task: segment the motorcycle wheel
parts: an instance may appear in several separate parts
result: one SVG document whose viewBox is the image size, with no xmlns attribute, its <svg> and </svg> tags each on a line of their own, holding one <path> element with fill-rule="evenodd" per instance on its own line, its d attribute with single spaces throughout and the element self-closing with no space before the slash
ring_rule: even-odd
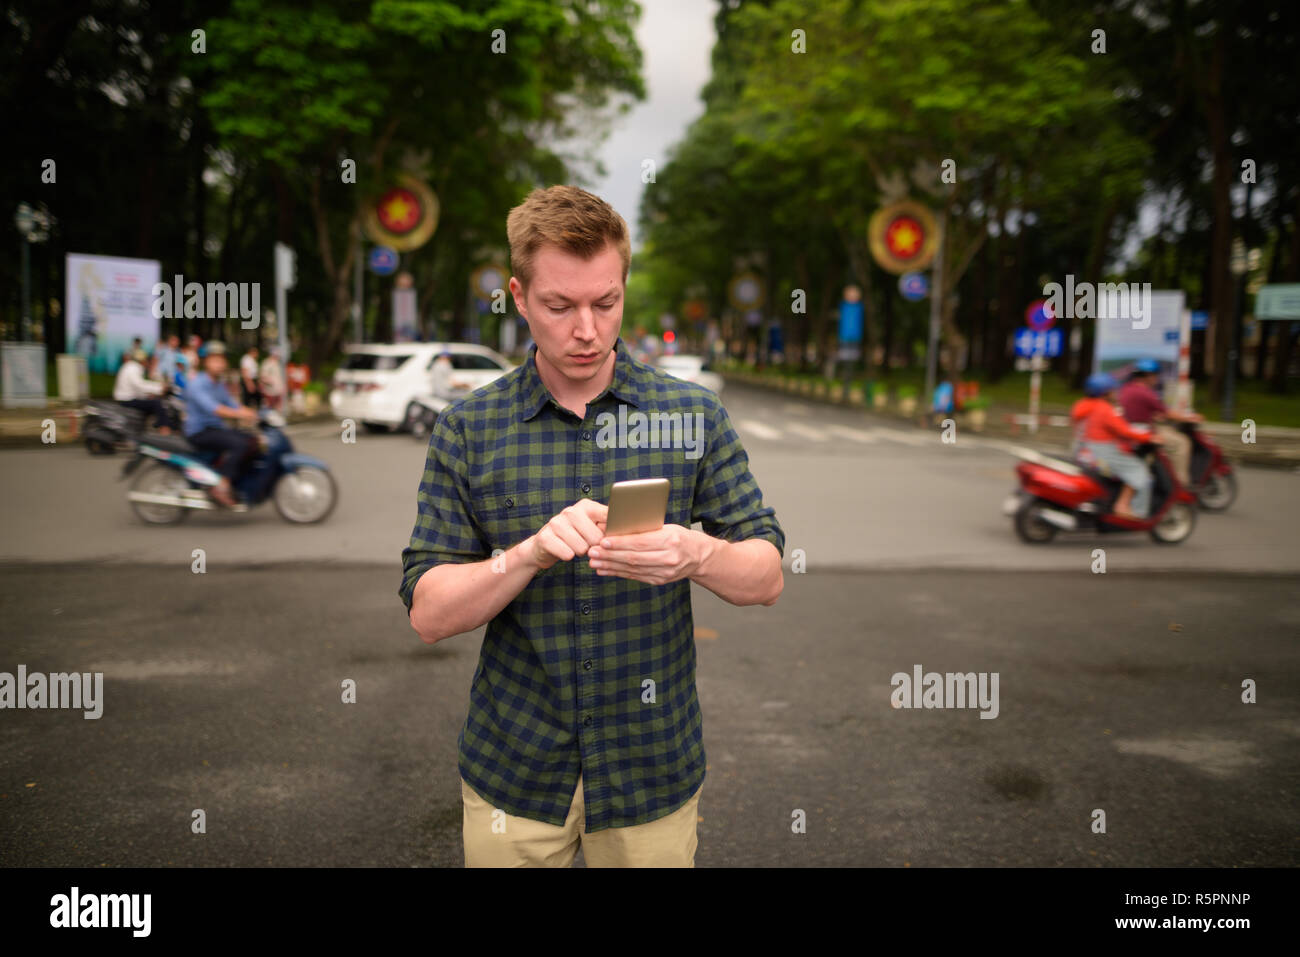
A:
<svg viewBox="0 0 1300 957">
<path fill-rule="evenodd" d="M 111 443 L 95 437 L 87 436 L 84 440 L 85 446 L 90 455 L 111 455 L 116 451 L 115 446 Z"/>
<path fill-rule="evenodd" d="M 1159 544 L 1179 544 L 1191 535 L 1196 523 L 1196 509 L 1187 503 L 1179 502 L 1171 506 L 1157 525 L 1150 530 L 1151 537 Z"/>
<path fill-rule="evenodd" d="M 408 407 L 404 418 L 403 429 L 416 438 L 422 438 L 427 435 L 426 421 L 423 407 L 416 403 L 411 403 Z"/>
<path fill-rule="evenodd" d="M 180 472 L 160 464 L 152 464 L 139 473 L 130 490 L 152 494 L 181 496 L 190 489 L 190 484 Z M 191 510 L 184 507 L 131 501 L 131 505 L 136 514 L 148 524 L 163 525 L 174 525 L 183 521 Z"/>
<path fill-rule="evenodd" d="M 1037 500 L 1027 499 L 1017 510 L 1014 517 L 1015 531 L 1022 541 L 1031 544 L 1046 544 L 1053 540 L 1058 530 L 1056 526 L 1044 520 L 1040 514 L 1042 506 Z"/>
<path fill-rule="evenodd" d="M 283 519 L 295 524 L 312 524 L 321 522 L 331 514 L 337 502 L 338 496 L 337 486 L 331 472 L 312 466 L 301 466 L 293 472 L 282 475 L 276 483 L 273 495 L 275 506 Z"/>
<path fill-rule="evenodd" d="M 1211 475 L 1206 482 L 1197 492 L 1198 503 L 1202 509 L 1215 512 L 1223 512 L 1232 505 L 1237 495 L 1237 485 L 1234 473 L 1229 473 L 1225 475 Z"/>
</svg>

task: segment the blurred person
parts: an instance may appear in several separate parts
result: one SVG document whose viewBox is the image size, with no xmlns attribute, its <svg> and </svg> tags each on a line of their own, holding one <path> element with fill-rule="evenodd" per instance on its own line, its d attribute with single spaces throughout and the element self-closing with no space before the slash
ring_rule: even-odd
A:
<svg viewBox="0 0 1300 957">
<path fill-rule="evenodd" d="M 251 346 L 245 353 L 240 361 L 239 368 L 241 393 L 244 404 L 256 409 L 260 405 L 259 374 L 259 349 L 255 346 Z"/>
<path fill-rule="evenodd" d="M 126 356 L 116 375 L 112 397 L 120 404 L 140 411 L 152 417 L 156 428 L 163 434 L 170 434 L 174 425 L 170 411 L 160 399 L 167 391 L 167 385 L 147 379 L 145 363 L 149 360 L 143 350 L 135 350 Z"/>
<path fill-rule="evenodd" d="M 448 399 L 452 397 L 451 388 L 451 381 L 453 370 L 450 353 L 444 350 L 437 357 L 433 365 L 431 376 L 431 389 L 434 395 L 440 398 Z"/>
<path fill-rule="evenodd" d="M 259 370 L 258 381 L 259 389 L 266 407 L 276 411 L 282 411 L 286 387 L 286 377 L 284 367 L 280 360 L 280 347 L 272 347 L 262 361 Z"/>
<path fill-rule="evenodd" d="M 1100 373 L 1090 376 L 1085 383 L 1085 397 L 1077 401 L 1070 412 L 1076 430 L 1078 457 L 1087 464 L 1101 466 L 1122 481 L 1124 486 L 1116 500 L 1113 513 L 1117 516 L 1133 520 L 1145 520 L 1149 508 L 1153 479 L 1150 469 L 1142 459 L 1131 453 L 1129 443 L 1160 443 L 1159 436 L 1135 429 L 1116 411 L 1113 398 L 1119 383 L 1109 374 Z"/>
<path fill-rule="evenodd" d="M 523 363 L 486 387 L 454 401 L 438 419 L 431 436 L 400 593 L 420 639 L 431 644 L 487 624 L 459 746 L 466 866 L 570 866 L 580 844 L 588 866 L 693 866 L 705 765 L 691 614 L 692 581 L 734 605 L 774 604 L 784 588 L 780 560 L 786 537 L 751 473 L 745 451 L 717 395 L 637 361 L 619 335 L 630 259 L 627 223 L 606 202 L 582 189 L 558 186 L 534 191 L 508 216 L 513 298 L 536 343 Z M 615 415 L 623 404 L 702 422 L 701 459 L 668 448 L 628 451 L 600 440 L 598 418 Z M 606 538 L 607 507 L 597 500 L 616 479 L 672 476 L 671 507 L 660 530 Z M 661 686 L 659 704 L 647 707 L 640 675 L 649 660 Z"/>
<path fill-rule="evenodd" d="M 186 418 L 183 435 L 197 448 L 218 453 L 219 457 L 214 467 L 222 476 L 221 484 L 209 490 L 211 497 L 222 506 L 231 507 L 236 504 L 232 484 L 237 480 L 244 465 L 259 446 L 256 437 L 227 426 L 225 422 L 257 422 L 257 410 L 236 403 L 221 380 L 228 367 L 224 343 L 209 340 L 203 347 L 202 371 L 193 377 L 186 390 Z"/>
<path fill-rule="evenodd" d="M 192 371 L 188 359 L 184 351 L 178 351 L 174 358 L 174 368 L 172 388 L 176 395 L 184 399 L 186 387 Z"/>
<path fill-rule="evenodd" d="M 188 372 L 191 377 L 200 371 L 199 355 L 199 351 L 202 345 L 202 339 L 198 334 L 193 334 L 188 338 L 186 348 L 182 351 L 187 360 Z"/>
<path fill-rule="evenodd" d="M 1186 422 L 1193 423 L 1203 422 L 1204 416 L 1193 413 L 1181 413 L 1168 409 L 1156 390 L 1159 380 L 1160 365 L 1154 359 L 1142 359 L 1137 362 L 1134 370 L 1118 393 L 1118 400 L 1126 420 L 1133 424 L 1151 426 L 1167 447 L 1175 475 L 1184 486 L 1190 486 L 1190 460 L 1192 452 L 1192 439 L 1172 423 Z"/>
<path fill-rule="evenodd" d="M 179 337 L 173 334 L 162 341 L 155 354 L 157 362 L 157 370 L 159 379 L 168 384 L 172 384 L 175 378 L 177 358 L 180 354 L 180 344 Z"/>
</svg>

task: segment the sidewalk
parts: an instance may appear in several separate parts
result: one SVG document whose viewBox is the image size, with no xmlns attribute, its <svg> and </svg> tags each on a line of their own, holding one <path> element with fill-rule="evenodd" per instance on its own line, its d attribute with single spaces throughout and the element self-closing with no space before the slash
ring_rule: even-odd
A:
<svg viewBox="0 0 1300 957">
<path fill-rule="evenodd" d="M 80 444 L 82 437 L 79 432 L 80 420 L 77 414 L 84 406 L 85 402 L 67 402 L 51 397 L 44 409 L 32 408 L 0 408 L 0 448 L 39 447 L 43 445 L 42 437 L 46 429 L 46 421 L 53 420 L 56 444 Z M 334 418 L 327 407 L 313 415 L 290 415 L 287 422 L 291 425 L 306 422 Z"/>
<path fill-rule="evenodd" d="M 1255 444 L 1243 443 L 1241 426 L 1233 423 L 1205 422 L 1202 427 L 1221 447 L 1225 456 L 1234 462 L 1283 468 L 1300 467 L 1300 429 L 1264 426 L 1255 428 Z M 1068 416 L 1063 409 L 1044 409 L 1037 432 L 1031 434 L 1022 420 L 1026 417 L 1026 408 L 995 405 L 989 408 L 983 428 L 975 428 L 966 412 L 952 415 L 958 429 L 971 428 L 982 435 L 1022 441 L 1027 444 L 1068 448 L 1071 442 Z M 854 390 L 846 402 L 840 388 L 808 391 L 804 388 L 791 389 L 771 377 L 754 373 L 730 370 L 720 372 L 727 384 L 738 383 L 785 395 L 801 401 L 861 409 L 876 416 L 911 422 L 919 427 L 926 426 L 926 415 L 920 411 L 905 417 L 900 413 L 894 399 L 884 408 L 869 406 L 861 390 Z"/>
</svg>

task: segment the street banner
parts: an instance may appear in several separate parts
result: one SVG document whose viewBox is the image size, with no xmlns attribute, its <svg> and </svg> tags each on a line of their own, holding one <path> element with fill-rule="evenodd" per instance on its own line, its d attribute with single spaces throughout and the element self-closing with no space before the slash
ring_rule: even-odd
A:
<svg viewBox="0 0 1300 957">
<path fill-rule="evenodd" d="M 123 354 L 136 336 L 147 349 L 152 349 L 159 338 L 160 322 L 153 311 L 153 286 L 160 282 L 161 266 L 160 261 L 84 254 L 67 254 L 65 261 L 65 323 L 67 350 L 86 359 L 89 373 L 116 373 Z"/>
</svg>

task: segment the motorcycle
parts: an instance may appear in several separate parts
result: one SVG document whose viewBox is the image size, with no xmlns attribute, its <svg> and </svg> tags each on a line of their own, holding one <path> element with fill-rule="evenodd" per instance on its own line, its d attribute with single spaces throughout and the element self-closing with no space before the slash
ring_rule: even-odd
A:
<svg viewBox="0 0 1300 957">
<path fill-rule="evenodd" d="M 1138 521 L 1114 515 L 1114 505 L 1124 483 L 1088 465 L 1071 463 L 1026 449 L 1012 450 L 1020 460 L 1015 469 L 1020 485 L 1004 503 L 1003 512 L 1013 517 L 1016 534 L 1027 544 L 1046 544 L 1060 531 L 1092 530 L 1101 533 L 1146 530 L 1158 544 L 1179 544 L 1188 538 L 1196 525 L 1196 494 L 1180 485 L 1162 448 L 1153 443 L 1140 443 L 1133 451 L 1148 464 L 1154 479 L 1149 517 Z"/>
<path fill-rule="evenodd" d="M 1193 423 L 1179 423 L 1178 428 L 1191 439 L 1192 443 L 1189 471 L 1192 488 L 1196 495 L 1200 507 L 1208 511 L 1221 512 L 1229 508 L 1235 500 L 1238 490 L 1233 466 L 1223 455 L 1220 446 Z"/>
<path fill-rule="evenodd" d="M 138 441 L 145 432 L 150 417 L 143 412 L 111 400 L 90 400 L 79 413 L 81 420 L 80 429 L 87 452 L 93 455 L 111 455 L 118 451 L 129 451 L 135 448 Z M 163 402 L 168 405 L 176 422 L 183 422 L 184 404 L 174 393 L 163 397 Z"/>
<path fill-rule="evenodd" d="M 418 440 L 427 440 L 439 415 L 451 402 L 432 394 L 422 394 L 413 397 L 408 406 L 404 419 L 403 428 Z"/>
<path fill-rule="evenodd" d="M 334 509 L 339 494 L 328 464 L 312 456 L 294 451 L 282 429 L 286 422 L 279 413 L 264 409 L 259 412 L 259 451 L 231 487 L 238 503 L 230 511 L 245 512 L 271 498 L 280 516 L 291 523 L 308 524 L 322 522 Z M 169 525 L 179 523 L 194 510 L 220 510 L 206 490 L 219 484 L 221 475 L 211 467 L 219 453 L 196 449 L 181 435 L 149 435 L 139 439 L 134 457 L 124 466 L 121 478 L 127 478 L 143 466 L 126 495 L 137 515 L 148 524 Z"/>
</svg>

